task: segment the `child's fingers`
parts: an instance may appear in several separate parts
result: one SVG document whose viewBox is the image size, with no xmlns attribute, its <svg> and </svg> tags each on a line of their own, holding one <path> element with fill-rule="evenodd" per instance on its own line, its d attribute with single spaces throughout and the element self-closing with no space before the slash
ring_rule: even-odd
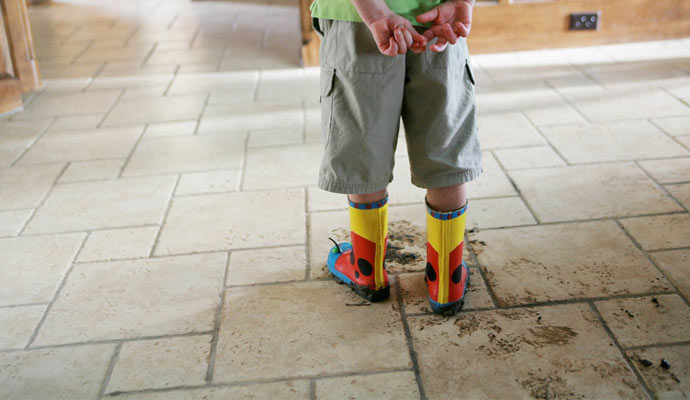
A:
<svg viewBox="0 0 690 400">
<path fill-rule="evenodd" d="M 408 29 L 407 28 L 403 28 L 402 31 L 403 36 L 407 44 L 408 48 L 411 47 L 414 41 L 413 40 L 412 35 Z"/>
<path fill-rule="evenodd" d="M 387 54 L 386 55 L 390 56 L 394 56 L 398 55 L 398 45 L 394 37 L 390 37 L 389 40 L 389 50 Z"/>
<path fill-rule="evenodd" d="M 419 33 L 413 28 L 410 32 L 412 39 L 412 41 L 416 43 L 420 43 L 423 47 L 427 44 L 428 40 L 425 36 Z"/>
<path fill-rule="evenodd" d="M 458 38 L 453 30 L 449 24 L 444 24 L 443 27 L 444 34 L 446 38 L 450 44 L 454 44 L 457 42 Z"/>
<path fill-rule="evenodd" d="M 401 30 L 402 29 L 395 29 L 394 34 L 398 47 L 398 54 L 405 54 L 407 51 L 407 43 L 405 39 Z"/>
<path fill-rule="evenodd" d="M 430 46 L 431 50 L 438 53 L 443 51 L 447 48 L 448 43 L 446 39 L 442 37 L 439 37 L 437 41 L 437 42 Z"/>
<path fill-rule="evenodd" d="M 416 20 L 421 23 L 425 23 L 430 22 L 434 20 L 439 17 L 439 12 L 438 7 L 436 7 L 422 14 L 421 14 L 416 17 Z"/>
<path fill-rule="evenodd" d="M 459 35 L 457 36 L 466 37 L 470 34 L 469 33 L 471 28 L 470 24 L 466 25 L 461 22 L 457 22 L 455 25 L 455 29 L 453 30 Z"/>
</svg>

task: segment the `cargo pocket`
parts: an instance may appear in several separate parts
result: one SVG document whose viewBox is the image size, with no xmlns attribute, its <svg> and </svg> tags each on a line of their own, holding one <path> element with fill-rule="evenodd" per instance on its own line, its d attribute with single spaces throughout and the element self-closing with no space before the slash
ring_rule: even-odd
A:
<svg viewBox="0 0 690 400">
<path fill-rule="evenodd" d="M 320 96 L 319 100 L 321 104 L 321 123 L 322 137 L 324 148 L 327 147 L 330 137 L 330 133 L 332 125 L 333 103 L 333 94 L 335 75 L 335 69 L 326 67 L 321 67 L 320 80 Z"/>
<path fill-rule="evenodd" d="M 466 74 L 468 78 L 472 85 L 476 85 L 475 80 L 472 70 L 472 68 L 468 59 L 466 59 L 465 62 L 465 66 Z"/>
</svg>

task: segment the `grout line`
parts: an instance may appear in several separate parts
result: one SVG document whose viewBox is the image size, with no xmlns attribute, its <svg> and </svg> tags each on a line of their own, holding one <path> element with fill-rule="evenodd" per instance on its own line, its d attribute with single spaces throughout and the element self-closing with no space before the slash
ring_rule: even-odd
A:
<svg viewBox="0 0 690 400">
<path fill-rule="evenodd" d="M 593 302 L 589 302 L 590 309 L 595 315 L 614 345 L 618 350 L 628 367 L 633 373 L 648 399 L 655 399 L 656 397 L 653 390 L 649 387 L 633 363 L 617 340 L 615 336 Z"/>
<path fill-rule="evenodd" d="M 545 85 L 551 88 L 555 93 L 559 97 L 568 105 L 572 108 L 588 123 L 593 123 L 593 121 L 589 118 L 572 102 L 562 93 L 560 92 L 558 88 L 549 82 L 544 80 Z M 593 79 L 593 82 L 599 85 L 602 89 L 607 90 L 599 81 Z"/>
<path fill-rule="evenodd" d="M 28 144 L 26 146 L 23 152 L 10 164 L 10 168 L 17 166 L 18 162 L 23 158 L 34 145 L 48 133 L 53 126 L 57 123 L 58 117 L 51 117 L 52 121 L 46 125 L 46 127 L 38 133 L 34 139 Z M 55 164 L 54 162 L 49 164 Z M 40 93 L 43 94 L 43 92 Z"/>
<path fill-rule="evenodd" d="M 308 211 L 308 191 L 305 187 L 304 192 L 304 206 L 305 228 L 305 262 L 306 266 L 305 271 L 305 280 L 311 280 L 311 254 L 310 241 L 311 217 Z"/>
<path fill-rule="evenodd" d="M 138 137 L 121 166 L 117 178 L 118 179 L 122 178 L 122 176 L 133 155 L 138 147 L 144 136 L 146 131 L 148 128 L 149 124 L 144 124 L 143 128 L 140 128 L 141 130 Z M 108 112 L 106 116 L 110 113 Z M 119 102 L 119 97 L 118 100 Z"/>
<path fill-rule="evenodd" d="M 686 250 L 690 250 L 690 246 L 685 246 L 687 247 L 676 247 L 672 248 L 656 249 L 646 250 L 647 253 L 653 253 L 671 251 Z"/>
<path fill-rule="evenodd" d="M 478 272 L 486 287 L 494 308 L 499 308 L 499 304 L 500 304 L 492 286 L 491 286 L 487 276 L 485 272 L 480 263 L 477 255 L 472 247 L 470 240 L 466 240 L 469 249 L 472 262 L 476 267 L 475 270 Z M 465 239 L 469 239 L 469 235 L 465 234 Z"/>
<path fill-rule="evenodd" d="M 310 379 L 309 382 L 309 399 L 312 400 L 316 400 L 316 390 L 315 379 Z"/>
<path fill-rule="evenodd" d="M 226 285 L 229 268 L 231 253 L 226 253 L 225 269 L 220 287 L 219 298 L 219 304 L 217 308 L 215 319 L 215 325 L 212 338 L 211 347 L 207 370 L 205 378 L 206 382 L 209 383 L 213 381 L 214 372 L 217 348 L 224 304 L 226 293 Z"/>
<path fill-rule="evenodd" d="M 101 386 L 99 393 L 99 397 L 103 397 L 104 395 L 113 373 L 116 362 L 117 363 L 123 344 L 122 342 L 116 344 L 116 346 L 107 371 Z"/>
<path fill-rule="evenodd" d="M 41 200 L 33 209 L 30 215 L 26 220 L 24 224 L 20 230 L 16 235 L 16 237 L 21 236 L 28 226 L 31 221 L 34 217 L 40 208 L 43 206 L 47 199 L 56 187 L 57 182 L 60 178 L 65 172 L 69 164 L 70 163 L 65 163 L 51 184 L 50 188 L 46 192 Z"/>
<path fill-rule="evenodd" d="M 164 210 L 162 218 L 160 222 L 160 227 L 157 233 L 150 251 L 147 258 L 153 258 L 156 249 L 158 245 L 161 234 L 167 221 L 167 218 L 173 203 L 174 199 L 174 194 L 179 184 L 180 180 L 180 175 L 176 175 L 176 177 L 170 194 Z"/>
<path fill-rule="evenodd" d="M 103 117 L 96 126 L 96 129 L 100 129 L 108 116 L 124 96 L 126 89 L 127 88 L 119 88 L 120 92 L 119 94 L 113 103 L 107 111 L 103 114 Z M 96 73 L 94 76 L 97 75 Z"/>
<path fill-rule="evenodd" d="M 412 361 L 415 378 L 419 392 L 420 398 L 422 400 L 427 399 L 424 388 L 419 365 L 408 321 L 405 306 L 402 295 L 402 290 L 400 282 L 400 278 L 396 276 L 395 279 L 396 285 L 395 292 L 405 336 L 411 361 Z"/>
<path fill-rule="evenodd" d="M 536 224 L 542 224 L 536 213 L 526 199 L 512 177 L 508 172 L 498 158 L 491 149 L 490 153 L 504 175 L 508 180 L 519 198 L 521 199 L 530 213 Z"/>
<path fill-rule="evenodd" d="M 546 143 L 560 158 L 566 165 L 573 165 L 566 158 L 551 141 L 543 132 L 540 128 L 524 111 L 519 111 L 523 116 L 535 130 L 542 138 Z M 574 125 L 572 124 L 563 124 L 566 125 Z M 548 125 L 551 126 L 559 126 L 557 125 Z"/>
<path fill-rule="evenodd" d="M 88 238 L 88 234 L 85 234 L 82 238 L 79 247 L 70 261 L 69 266 L 67 270 L 64 274 L 58 286 L 55 291 L 51 300 L 45 309 L 43 314 L 24 348 L 25 350 L 30 348 L 37 336 L 40 329 L 44 323 L 50 310 L 59 296 L 59 295 L 75 265 L 75 261 L 78 255 L 82 250 Z"/>
<path fill-rule="evenodd" d="M 241 165 L 241 169 L 239 183 L 239 191 L 242 192 L 245 190 L 243 189 L 245 178 L 247 165 L 248 151 L 248 144 L 250 136 L 246 130 L 244 133 L 245 137 L 244 146 L 243 156 Z M 266 189 L 269 190 L 271 189 Z"/>
<path fill-rule="evenodd" d="M 641 350 L 651 348 L 658 348 L 675 347 L 686 346 L 690 345 L 690 340 L 686 340 L 684 341 L 664 343 L 654 343 L 643 345 L 625 347 L 625 351 L 630 351 Z"/>
<path fill-rule="evenodd" d="M 4 305 L 0 305 L 0 309 L 4 309 L 17 308 L 35 306 L 45 306 L 50 304 L 49 302 L 46 302 L 42 303 L 28 303 L 16 304 Z"/>
<path fill-rule="evenodd" d="M 680 206 L 684 210 L 687 212 L 690 212 L 690 210 L 681 202 L 677 199 L 668 191 L 664 185 L 660 183 L 644 168 L 640 165 L 638 161 L 634 161 L 635 166 L 639 169 L 642 170 L 645 175 L 663 192 Z"/>
</svg>

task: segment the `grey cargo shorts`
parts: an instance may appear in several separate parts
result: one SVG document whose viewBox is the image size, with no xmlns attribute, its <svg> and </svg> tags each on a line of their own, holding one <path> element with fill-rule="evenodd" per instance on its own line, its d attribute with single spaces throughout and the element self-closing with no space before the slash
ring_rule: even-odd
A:
<svg viewBox="0 0 690 400">
<path fill-rule="evenodd" d="M 441 53 L 434 53 L 428 50 L 421 54 L 408 53 L 394 57 L 381 55 L 365 23 L 313 18 L 311 24 L 321 39 L 320 52 L 320 94 L 323 142 L 325 149 L 319 173 L 319 188 L 335 193 L 362 194 L 384 190 L 393 178 L 394 157 L 401 116 L 404 126 L 413 185 L 423 188 L 437 188 L 459 184 L 473 180 L 483 173 L 475 113 L 476 107 L 473 77 L 466 42 L 462 39 Z"/>
</svg>

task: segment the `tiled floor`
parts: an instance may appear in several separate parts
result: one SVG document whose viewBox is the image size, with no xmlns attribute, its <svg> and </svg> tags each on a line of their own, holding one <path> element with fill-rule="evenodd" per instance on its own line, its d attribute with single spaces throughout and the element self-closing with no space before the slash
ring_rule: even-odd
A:
<svg viewBox="0 0 690 400">
<path fill-rule="evenodd" d="M 346 199 L 315 187 L 320 157 L 319 68 L 300 68 L 297 0 L 244 0 L 197 2 L 185 0 L 59 1 L 29 10 L 45 87 L 26 96 L 26 110 L 0 119 L 0 399 L 68 399 L 387 398 L 688 398 L 690 389 L 690 39 L 474 57 L 484 174 L 467 186 L 470 199 L 466 253 L 473 277 L 464 312 L 451 319 L 430 314 L 423 279 L 425 228 L 423 191 L 411 185 L 404 140 L 396 153 L 396 179 L 391 186 L 389 271 L 392 275 L 392 297 L 383 303 L 370 305 L 329 279 L 323 266 L 330 236 L 343 239 L 348 233 Z"/>
</svg>

